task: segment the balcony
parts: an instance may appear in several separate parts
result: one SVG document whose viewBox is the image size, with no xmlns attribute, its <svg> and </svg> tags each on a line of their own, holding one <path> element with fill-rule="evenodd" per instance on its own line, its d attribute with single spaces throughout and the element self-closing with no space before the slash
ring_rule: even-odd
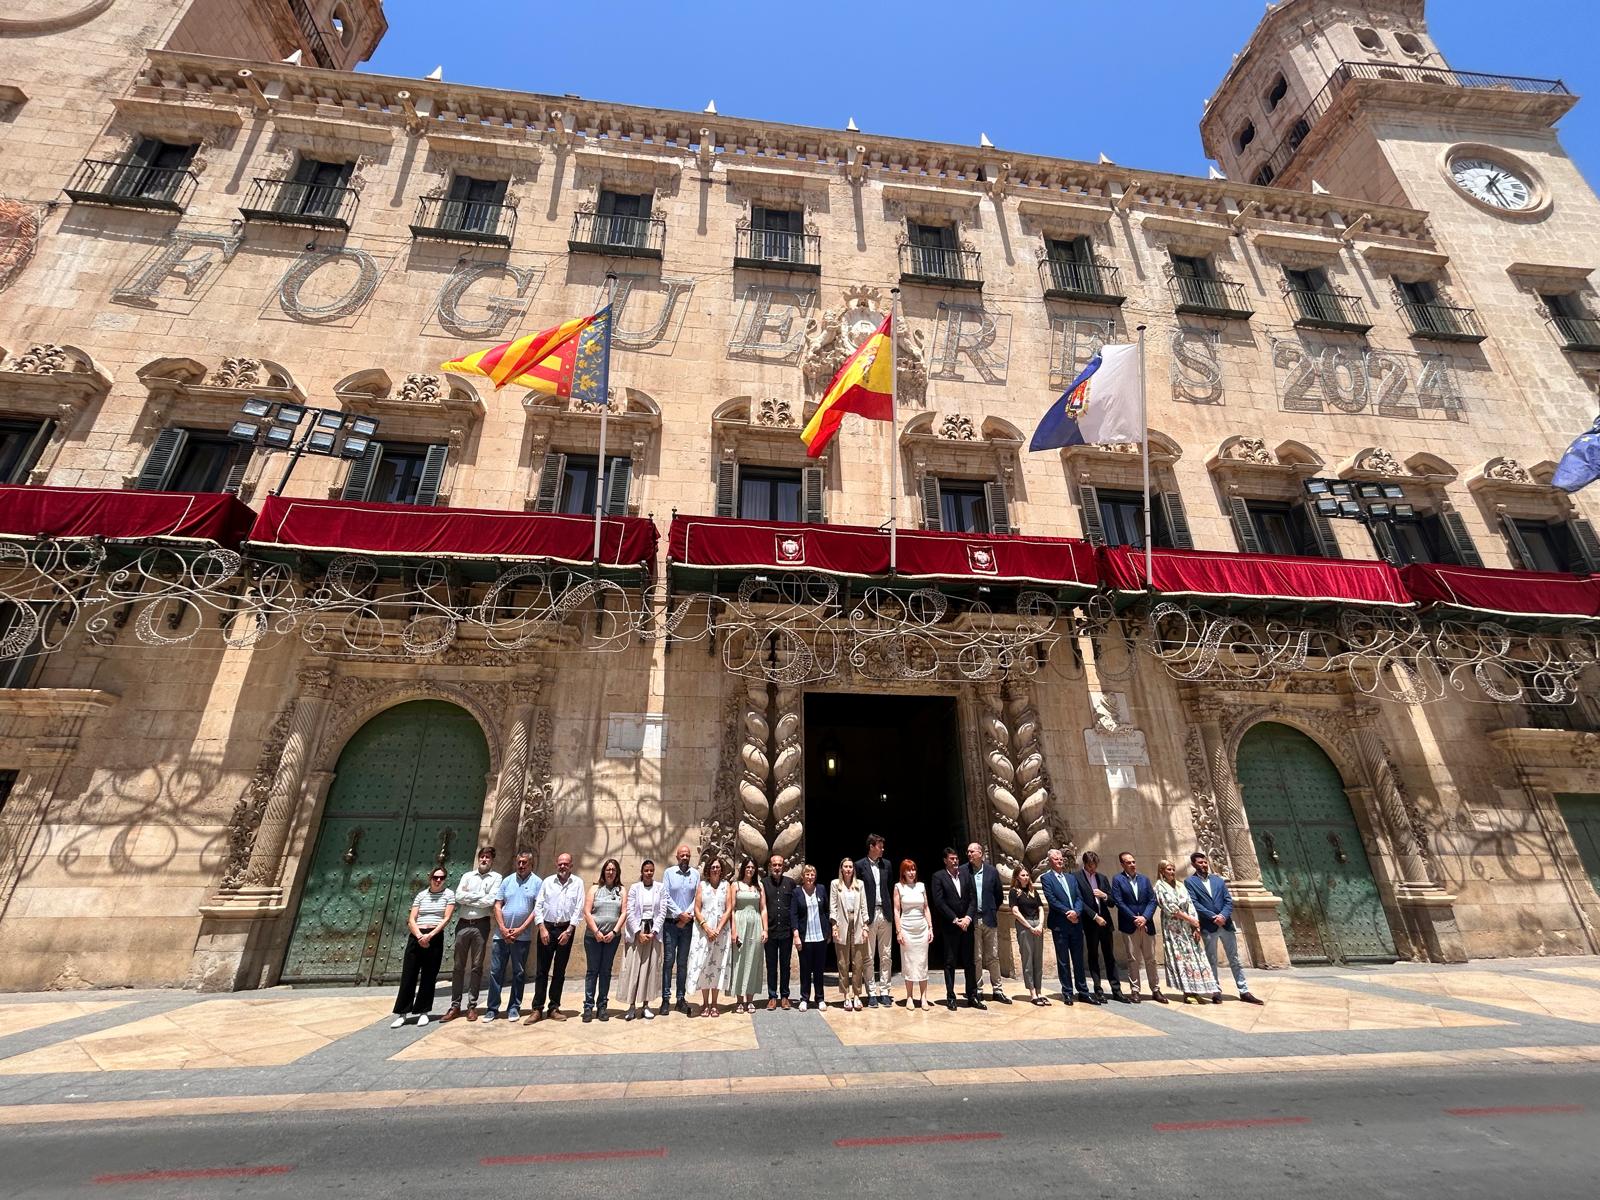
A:
<svg viewBox="0 0 1600 1200">
<path fill-rule="evenodd" d="M 65 189 L 66 195 L 77 203 L 183 213 L 198 183 L 198 175 L 186 168 L 167 168 L 148 166 L 140 163 L 85 159 Z"/>
<path fill-rule="evenodd" d="M 1563 349 L 1569 351 L 1600 352 L 1600 322 L 1594 319 L 1562 316 L 1552 318 L 1552 323 Z"/>
<path fill-rule="evenodd" d="M 952 288 L 981 290 L 983 286 L 980 252 L 973 250 L 925 246 L 904 243 L 899 246 L 900 280 L 903 285 L 907 283 Z"/>
<path fill-rule="evenodd" d="M 1175 312 L 1234 320 L 1249 320 L 1254 314 L 1248 303 L 1244 287 L 1232 281 L 1190 276 L 1175 276 L 1168 280 L 1169 291 L 1173 299 Z"/>
<path fill-rule="evenodd" d="M 1446 305 L 1436 302 L 1421 302 L 1408 301 L 1400 303 L 1400 309 L 1407 321 L 1409 336 L 1415 339 L 1446 342 L 1481 343 L 1487 337 L 1473 309 Z"/>
<path fill-rule="evenodd" d="M 348 231 L 359 203 L 359 197 L 352 187 L 302 183 L 258 177 L 254 179 L 249 195 L 240 209 L 241 215 L 248 221 L 333 229 Z"/>
<path fill-rule="evenodd" d="M 1121 306 L 1125 299 L 1120 279 L 1120 269 L 1112 265 L 1063 258 L 1047 257 L 1040 260 L 1039 268 L 1044 294 L 1047 299 L 1067 300 L 1096 305 Z"/>
<path fill-rule="evenodd" d="M 776 270 L 801 273 L 820 274 L 820 236 L 813 234 L 757 229 L 740 228 L 737 232 L 734 266 L 742 268 Z"/>
<path fill-rule="evenodd" d="M 410 227 L 413 237 L 419 239 L 510 246 L 516 226 L 516 207 L 512 204 L 442 198 L 424 198 L 419 201 L 416 217 Z"/>
<path fill-rule="evenodd" d="M 1572 93 L 1561 80 L 1466 72 L 1434 67 L 1423 67 L 1371 62 L 1342 62 L 1333 71 L 1326 85 L 1289 127 L 1287 132 L 1253 177 L 1259 181 L 1270 181 L 1283 173 L 1316 124 L 1329 112 L 1348 85 L 1354 81 L 1389 81 L 1479 91 L 1509 92 L 1532 96 L 1572 97 Z"/>
<path fill-rule="evenodd" d="M 315 16 L 306 0 L 290 0 L 290 5 L 297 24 L 316 66 L 325 69 L 336 69 L 338 65 L 330 51 L 325 38 L 317 26 Z"/>
<path fill-rule="evenodd" d="M 1286 294 L 1295 315 L 1294 326 L 1300 328 L 1364 334 L 1372 329 L 1360 297 L 1333 291 L 1291 288 Z"/>
<path fill-rule="evenodd" d="M 647 217 L 580 211 L 575 214 L 568 244 L 570 252 L 601 254 L 609 256 L 661 259 L 664 253 L 665 219 L 658 217 Z"/>
</svg>

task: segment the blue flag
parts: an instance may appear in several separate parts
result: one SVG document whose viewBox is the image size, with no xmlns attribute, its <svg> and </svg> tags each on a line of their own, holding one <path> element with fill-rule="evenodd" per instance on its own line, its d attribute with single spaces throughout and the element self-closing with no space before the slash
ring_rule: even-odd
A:
<svg viewBox="0 0 1600 1200">
<path fill-rule="evenodd" d="M 1133 344 L 1108 344 L 1092 357 L 1079 375 L 1044 415 L 1029 445 L 1030 452 L 1080 444 L 1134 443 L 1142 441 L 1144 435 L 1139 388 L 1138 346 Z"/>
<path fill-rule="evenodd" d="M 1589 430 L 1576 438 L 1560 460 L 1551 482 L 1554 487 L 1570 493 L 1578 490 L 1600 478 L 1600 417 Z"/>
</svg>

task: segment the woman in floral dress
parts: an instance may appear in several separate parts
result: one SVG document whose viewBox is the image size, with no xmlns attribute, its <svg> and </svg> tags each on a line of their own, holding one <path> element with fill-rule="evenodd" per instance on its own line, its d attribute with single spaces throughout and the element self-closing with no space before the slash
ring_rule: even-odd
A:
<svg viewBox="0 0 1600 1200">
<path fill-rule="evenodd" d="M 1186 887 L 1177 880 L 1175 863 L 1163 859 L 1158 866 L 1158 878 L 1155 884 L 1155 895 L 1162 914 L 1163 941 L 1166 975 L 1169 989 L 1183 993 L 1185 1003 L 1195 1004 L 1218 991 L 1216 978 L 1205 956 L 1199 920 Z"/>
<path fill-rule="evenodd" d="M 694 929 L 688 968 L 689 986 L 701 991 L 701 1016 L 720 1016 L 719 1002 L 728 949 L 732 939 L 732 920 L 731 887 L 723 880 L 724 868 L 720 859 L 714 857 L 706 867 L 704 878 L 697 888 L 694 910 Z"/>
</svg>

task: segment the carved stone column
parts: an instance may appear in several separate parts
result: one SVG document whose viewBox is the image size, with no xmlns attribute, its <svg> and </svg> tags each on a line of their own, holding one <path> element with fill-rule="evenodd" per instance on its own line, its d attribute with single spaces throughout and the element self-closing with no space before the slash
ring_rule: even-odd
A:
<svg viewBox="0 0 1600 1200">
<path fill-rule="evenodd" d="M 1006 703 L 1006 716 L 1011 735 L 1012 758 L 1015 770 L 1015 795 L 1019 804 L 1019 826 L 1024 845 L 1022 861 L 1036 877 L 1055 838 L 1051 823 L 1051 795 L 1040 736 L 1040 719 L 1027 692 L 1013 685 Z M 1009 873 L 1002 871 L 1006 884 L 1010 885 Z"/>
<path fill-rule="evenodd" d="M 980 716 L 979 720 L 989 778 L 985 791 L 989 832 L 996 868 L 1008 886 L 1015 869 L 1024 862 L 1026 848 L 1020 827 L 1021 807 L 1015 795 L 1017 772 L 1011 749 L 1011 736 L 1006 722 L 1005 701 L 998 684 L 990 684 L 979 687 Z"/>
<path fill-rule="evenodd" d="M 742 735 L 740 750 L 741 774 L 737 789 L 739 802 L 738 821 L 738 841 L 741 852 L 764 864 L 772 852 L 768 832 L 771 807 L 768 792 L 770 772 L 769 741 L 770 737 L 768 684 L 761 678 L 744 679 L 745 693 L 740 712 Z"/>
<path fill-rule="evenodd" d="M 543 683 L 543 678 L 512 680 L 510 686 L 511 703 L 506 717 L 504 762 L 494 791 L 495 797 L 489 837 L 497 852 L 497 865 L 507 872 L 517 850 L 533 848 L 519 845 L 519 831 L 530 790 L 530 767 L 536 730 L 537 703 Z"/>
<path fill-rule="evenodd" d="M 773 779 L 774 784 L 772 852 L 783 855 L 788 860 L 804 853 L 803 790 L 803 746 L 801 734 L 802 714 L 802 693 L 798 687 L 778 685 L 774 699 L 775 713 Z"/>
<path fill-rule="evenodd" d="M 267 802 L 255 835 L 241 890 L 268 889 L 277 893 L 272 903 L 281 909 L 282 876 L 285 849 L 296 810 L 300 804 L 304 780 L 332 698 L 333 673 L 324 666 L 303 668 L 298 675 L 301 688 Z"/>
</svg>

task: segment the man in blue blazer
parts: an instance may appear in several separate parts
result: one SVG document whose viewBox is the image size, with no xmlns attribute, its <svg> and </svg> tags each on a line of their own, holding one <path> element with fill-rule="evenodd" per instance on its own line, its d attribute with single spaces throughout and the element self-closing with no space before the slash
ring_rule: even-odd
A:
<svg viewBox="0 0 1600 1200">
<path fill-rule="evenodd" d="M 1152 999 L 1160 1003 L 1168 1003 L 1161 991 L 1155 956 L 1155 915 L 1157 906 L 1151 881 L 1137 871 L 1135 856 L 1125 851 L 1119 857 L 1119 872 L 1111 880 L 1110 894 L 1116 913 L 1116 939 L 1118 956 L 1125 962 L 1131 988 L 1130 1001 L 1141 1003 L 1140 986 L 1141 964 L 1148 979 Z"/>
<path fill-rule="evenodd" d="M 1191 855 L 1192 872 L 1185 882 L 1201 924 L 1206 956 L 1216 976 L 1219 941 L 1225 953 L 1241 1000 L 1247 1003 L 1259 1005 L 1265 1003 L 1250 992 L 1238 954 L 1236 930 L 1232 920 L 1233 900 L 1224 877 L 1211 873 L 1207 854 L 1197 851 Z M 1211 996 L 1213 1004 L 1223 1002 L 1220 989 Z"/>
<path fill-rule="evenodd" d="M 1047 924 L 1051 932 L 1063 1000 L 1068 1005 L 1074 1004 L 1074 997 L 1087 1003 L 1094 1003 L 1087 988 L 1084 954 L 1084 936 L 1085 904 L 1083 894 L 1065 868 L 1064 856 L 1059 849 L 1050 849 L 1048 857 L 1050 868 L 1041 875 L 1040 885 L 1048 907 Z"/>
<path fill-rule="evenodd" d="M 963 876 L 972 881 L 976 906 L 974 930 L 975 936 L 975 964 L 979 973 L 979 989 L 981 995 L 983 978 L 987 978 L 992 999 L 1005 1005 L 1012 1003 L 1002 990 L 999 951 L 998 916 L 1002 901 L 1002 891 L 997 869 L 986 862 L 985 852 L 981 844 L 974 842 L 967 846 L 968 863 L 961 868 Z"/>
</svg>

